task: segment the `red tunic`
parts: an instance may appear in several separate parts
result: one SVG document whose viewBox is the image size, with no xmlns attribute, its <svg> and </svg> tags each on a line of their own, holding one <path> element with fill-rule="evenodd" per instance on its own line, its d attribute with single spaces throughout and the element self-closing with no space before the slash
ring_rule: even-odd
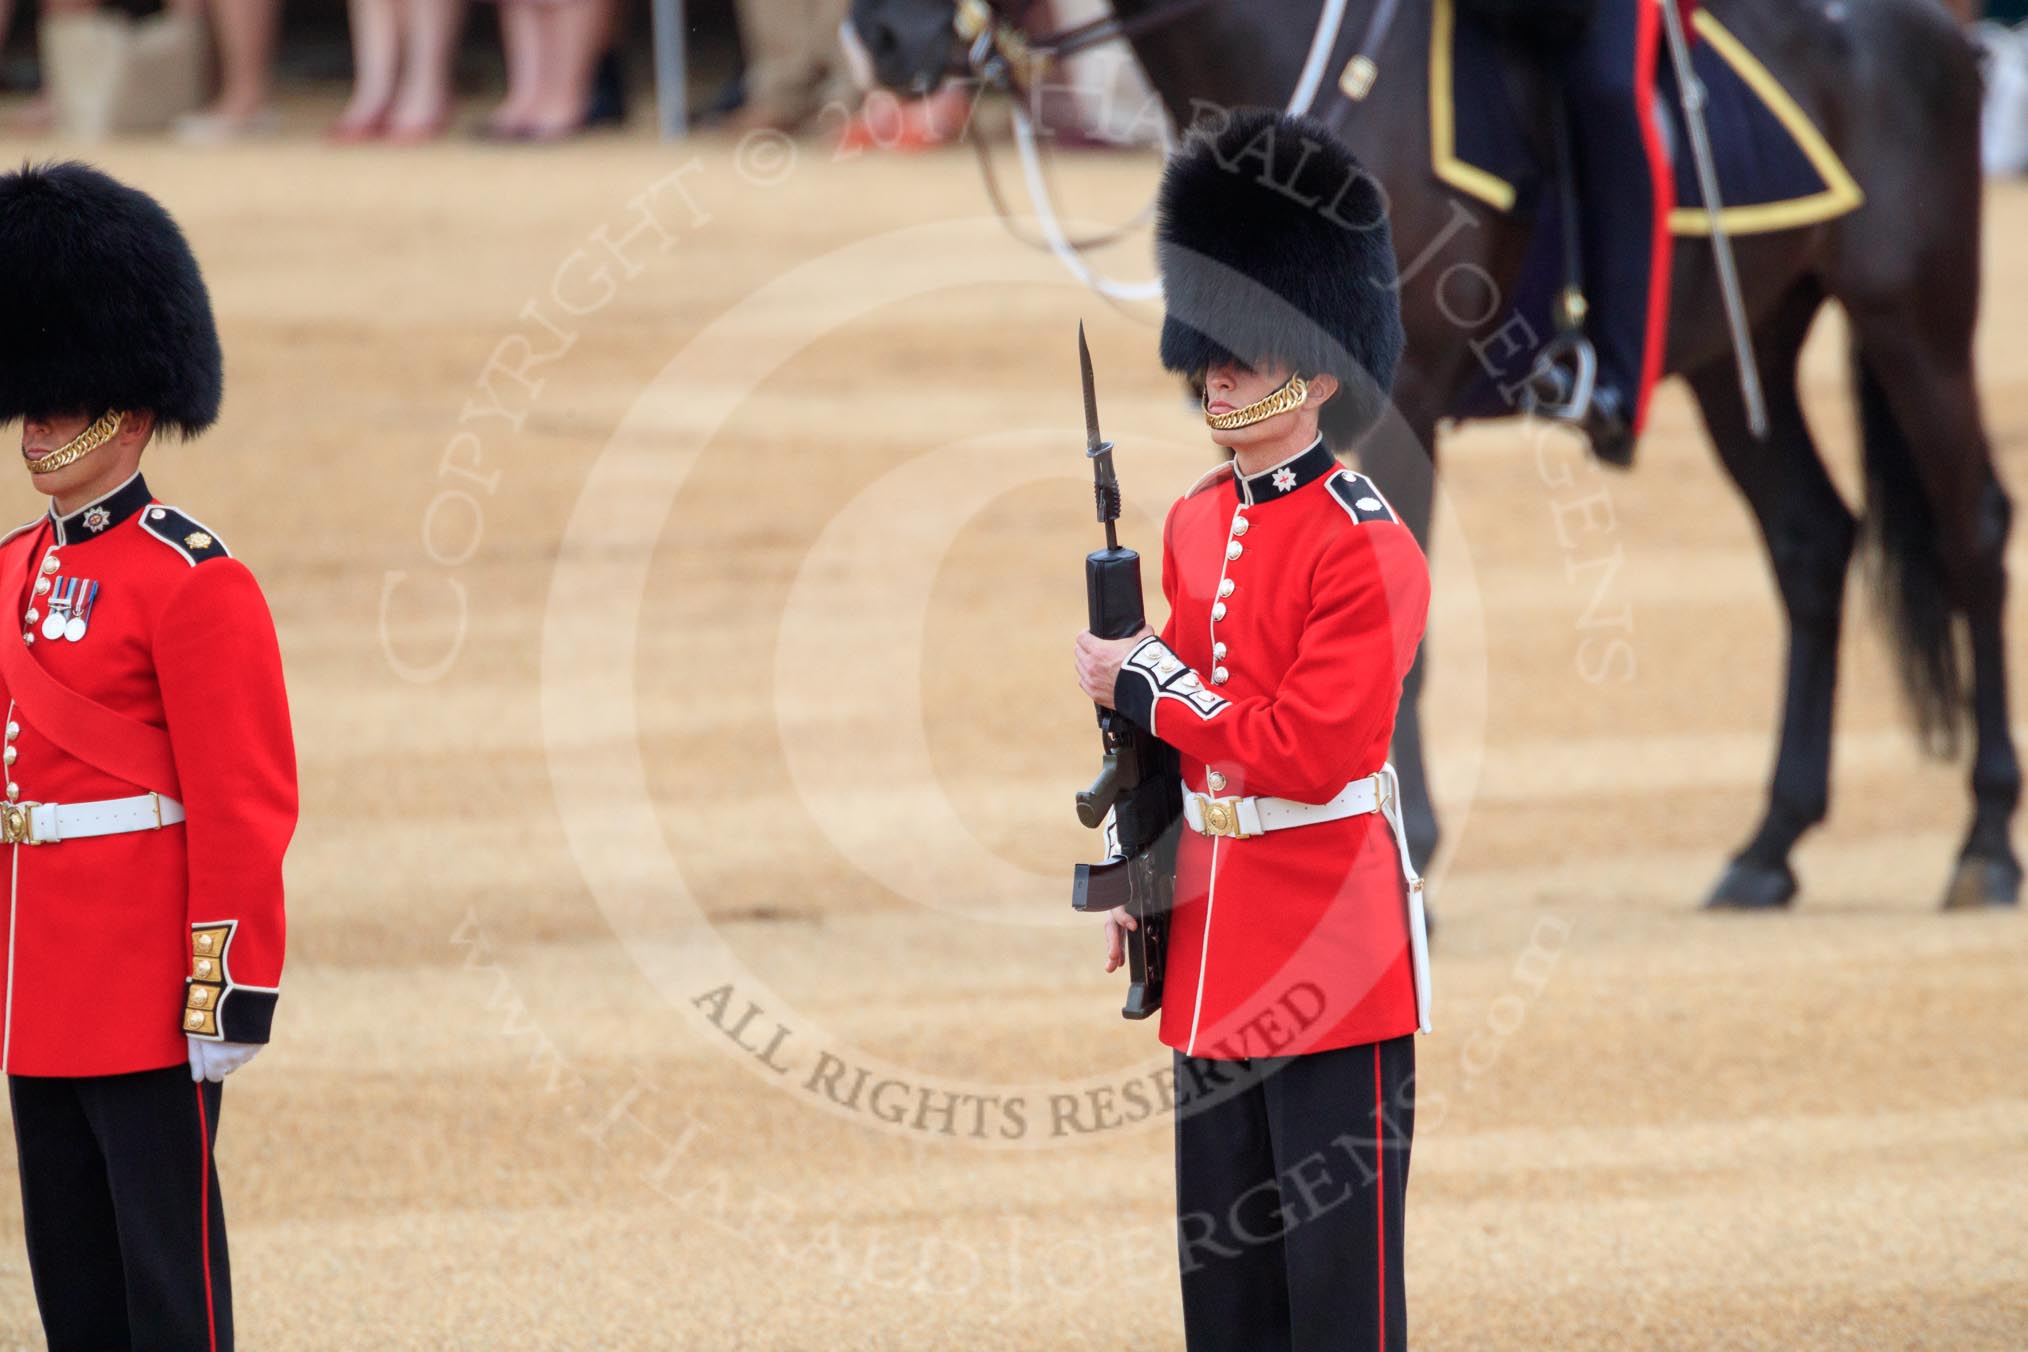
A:
<svg viewBox="0 0 2028 1352">
<path fill-rule="evenodd" d="M 1119 709 L 1178 750 L 1186 791 L 1223 796 L 1259 795 L 1321 804 L 1386 761 L 1401 686 L 1424 631 L 1430 584 L 1423 552 L 1368 479 L 1340 467 L 1321 441 L 1282 466 L 1243 480 L 1226 469 L 1174 506 L 1165 528 L 1164 590 L 1172 612 L 1159 641 L 1191 670 L 1159 683 L 1153 674 L 1130 664 L 1115 687 Z M 1404 880 L 1396 843 L 1382 814 L 1373 813 L 1237 839 L 1182 832 L 1160 1031 L 1163 1042 L 1190 1055 L 1224 1059 L 1309 1053 L 1403 1036 L 1417 1028 Z"/>
<path fill-rule="evenodd" d="M 0 630 L 0 644 L 24 645 L 0 662 L 10 801 L 81 804 L 161 792 L 183 803 L 188 821 L 155 829 L 0 848 L 10 875 L 0 995 L 0 1070 L 25 1075 L 102 1075 L 165 1067 L 186 1059 L 186 1035 L 236 1042 L 266 1042 L 284 955 L 282 859 L 296 822 L 297 798 L 293 745 L 274 624 L 253 576 L 205 527 L 152 498 L 138 474 L 113 493 L 65 517 L 52 513 L 0 541 L 0 578 L 16 580 L 17 633 Z M 60 686 L 103 707 L 96 713 L 37 680 L 6 680 L 11 664 L 24 657 Z M 44 633 L 55 610 L 86 622 L 74 639 Z"/>
</svg>

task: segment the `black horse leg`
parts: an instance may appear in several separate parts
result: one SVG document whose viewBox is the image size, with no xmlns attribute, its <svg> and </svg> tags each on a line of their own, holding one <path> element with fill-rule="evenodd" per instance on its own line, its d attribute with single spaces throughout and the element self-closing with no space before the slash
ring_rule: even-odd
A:
<svg viewBox="0 0 2028 1352">
<path fill-rule="evenodd" d="M 1778 754 L 1765 814 L 1751 838 L 1732 861 L 1706 900 L 1706 906 L 1752 908 L 1786 905 L 1798 889 L 1788 856 L 1801 833 L 1824 818 L 1828 807 L 1833 702 L 1845 581 L 1856 538 L 1856 522 L 1824 469 L 1803 413 L 1796 384 L 1797 357 L 1822 298 L 1813 284 L 1798 288 L 1759 335 L 1759 364 L 1768 407 L 1769 431 L 1765 444 L 1750 433 L 1734 362 L 1728 353 L 1688 377 L 1724 466 L 1744 495 L 1760 527 L 1788 621 L 1788 656 Z"/>
<path fill-rule="evenodd" d="M 1977 742 L 1971 771 L 1974 817 L 1942 903 L 1947 909 L 2016 903 L 2023 874 L 2011 842 L 2011 822 L 2021 795 L 2021 772 L 2010 728 L 2003 626 L 2006 583 L 2004 554 L 2012 509 L 1995 474 L 1980 414 L 1971 365 L 1969 305 L 1951 307 L 1964 322 L 1953 324 L 1929 307 L 1941 300 L 1928 291 L 1905 308 L 1852 310 L 1863 384 L 1870 381 L 1885 404 L 1878 413 L 1909 433 L 1887 439 L 1910 458 L 1911 489 L 1927 499 L 1928 548 L 1939 580 L 1934 607 L 1964 615 L 1970 638 L 1973 716 Z M 1961 713 L 1963 693 L 1955 663 L 1944 666 L 1951 684 L 1940 691 L 1954 720 Z M 1937 641 L 1956 644 L 1955 630 L 1946 630 Z"/>
<path fill-rule="evenodd" d="M 1394 391 L 1399 417 L 1387 417 L 1360 448 L 1359 460 L 1428 554 L 1433 509 L 1435 420 L 1417 394 L 1418 382 L 1406 374 Z M 1440 831 L 1429 789 L 1419 708 L 1430 641 L 1428 637 L 1405 679 L 1395 725 L 1392 754 L 1399 780 L 1404 826 L 1417 868 L 1426 871 L 1439 843 Z"/>
</svg>

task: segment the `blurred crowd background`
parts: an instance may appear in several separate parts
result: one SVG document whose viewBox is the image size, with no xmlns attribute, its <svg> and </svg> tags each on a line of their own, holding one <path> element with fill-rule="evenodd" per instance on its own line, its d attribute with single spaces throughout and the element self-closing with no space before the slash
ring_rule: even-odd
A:
<svg viewBox="0 0 2028 1352">
<path fill-rule="evenodd" d="M 266 136 L 321 136 L 333 142 L 411 144 L 449 137 L 536 143 L 657 124 L 652 0 L 0 0 L 0 133 L 91 140 L 114 135 L 164 135 L 203 145 Z M 880 94 L 868 101 L 841 33 L 851 0 L 687 0 L 673 8 L 682 19 L 683 121 L 692 128 L 775 129 L 864 147 L 915 149 L 958 138 L 970 112 L 967 94 L 955 88 L 905 105 Z M 1146 142 L 1162 120 L 1148 115 L 1147 90 L 1123 45 L 1114 44 L 1066 62 L 1035 113 L 1043 128 L 1067 144 Z M 1948 0 L 1976 28 L 1987 70 L 1986 164 L 1996 176 L 2028 173 L 2028 0 Z M 1108 0 L 1036 0 L 1024 13 L 1035 33 L 1058 30 L 1106 13 Z"/>
<path fill-rule="evenodd" d="M 333 142 L 410 144 L 457 136 L 504 142 L 555 142 L 598 131 L 655 126 L 654 24 L 650 0 L 95 0 L 0 0 L 0 135 L 50 134 L 72 140 L 156 134 L 204 145 L 257 137 L 319 135 Z M 915 148 L 954 139 L 963 125 L 966 100 L 959 90 L 904 105 L 879 95 L 869 107 L 841 36 L 850 0 L 686 0 L 681 6 L 685 120 L 692 127 L 765 128 L 887 148 Z M 1079 58 L 1074 84 L 1115 95 L 1138 79 L 1123 49 Z M 1028 11 L 1036 31 L 1064 27 L 1105 13 L 1105 0 L 1043 0 Z M 1044 111 L 1058 134 L 1106 139 L 1097 114 L 1071 95 Z"/>
</svg>

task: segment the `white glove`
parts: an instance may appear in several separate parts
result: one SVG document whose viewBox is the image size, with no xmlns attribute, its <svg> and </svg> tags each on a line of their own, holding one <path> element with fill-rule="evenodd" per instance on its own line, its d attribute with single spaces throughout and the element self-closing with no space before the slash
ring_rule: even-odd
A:
<svg viewBox="0 0 2028 1352">
<path fill-rule="evenodd" d="M 188 1056 L 193 1082 L 221 1081 L 230 1073 L 250 1061 L 262 1048 L 262 1044 L 211 1041 L 194 1037 L 188 1037 Z"/>
</svg>

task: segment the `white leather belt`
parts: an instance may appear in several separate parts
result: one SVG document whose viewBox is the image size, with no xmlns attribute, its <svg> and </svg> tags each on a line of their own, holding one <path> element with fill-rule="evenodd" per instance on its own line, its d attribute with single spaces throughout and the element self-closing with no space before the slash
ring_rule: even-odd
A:
<svg viewBox="0 0 2028 1352">
<path fill-rule="evenodd" d="M 1243 839 L 1268 832 L 1334 821 L 1377 811 L 1382 795 L 1380 773 L 1349 782 L 1338 794 L 1326 803 L 1310 804 L 1274 797 L 1236 797 L 1216 798 L 1193 793 L 1185 795 L 1184 811 L 1187 824 L 1200 834 Z"/>
<path fill-rule="evenodd" d="M 1422 1032 L 1429 1033 L 1431 996 L 1422 880 L 1413 865 L 1400 812 L 1398 778 L 1390 762 L 1374 774 L 1352 781 L 1327 803 L 1309 804 L 1273 797 L 1214 797 L 1193 793 L 1184 794 L 1184 818 L 1191 829 L 1205 836 L 1244 839 L 1275 831 L 1334 821 L 1380 811 L 1394 836 L 1407 889 L 1408 925 L 1419 1026 Z"/>
<path fill-rule="evenodd" d="M 69 804 L 33 802 L 0 803 L 0 845 L 43 845 L 68 840 L 155 829 L 185 821 L 185 810 L 179 801 L 156 792 L 126 798 Z"/>
</svg>

